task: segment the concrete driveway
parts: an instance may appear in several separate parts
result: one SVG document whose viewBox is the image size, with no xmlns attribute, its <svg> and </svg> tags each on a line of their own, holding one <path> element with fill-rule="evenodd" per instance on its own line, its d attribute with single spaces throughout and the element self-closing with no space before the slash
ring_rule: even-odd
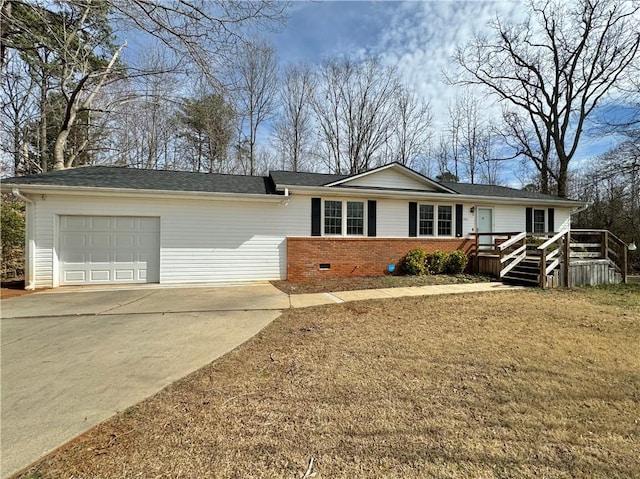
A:
<svg viewBox="0 0 640 479">
<path fill-rule="evenodd" d="M 288 296 L 268 284 L 207 288 L 179 288 L 112 290 L 91 291 L 80 289 L 37 293 L 2 301 L 0 374 L 1 398 L 1 476 L 5 477 L 30 464 L 43 455 L 116 413 L 152 395 L 174 381 L 203 366 L 249 339 L 290 306 Z"/>
</svg>

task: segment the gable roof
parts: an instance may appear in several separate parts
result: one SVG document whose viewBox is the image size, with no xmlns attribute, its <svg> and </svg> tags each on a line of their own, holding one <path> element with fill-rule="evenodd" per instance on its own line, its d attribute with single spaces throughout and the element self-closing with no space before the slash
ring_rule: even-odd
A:
<svg viewBox="0 0 640 479">
<path fill-rule="evenodd" d="M 138 169 L 124 167 L 104 166 L 87 166 L 20 177 L 11 178 L 2 182 L 11 185 L 28 185 L 82 187 L 168 191 L 191 192 L 227 193 L 252 194 L 278 194 L 275 190 L 273 183 L 269 177 L 175 171 Z"/>
<path fill-rule="evenodd" d="M 371 176 L 383 171 L 392 169 L 400 174 L 412 179 L 419 185 L 424 185 L 439 192 L 454 193 L 449 188 L 417 172 L 398 162 L 393 162 L 386 165 L 382 166 L 360 173 L 344 177 L 325 186 L 350 186 L 349 182 Z"/>
</svg>

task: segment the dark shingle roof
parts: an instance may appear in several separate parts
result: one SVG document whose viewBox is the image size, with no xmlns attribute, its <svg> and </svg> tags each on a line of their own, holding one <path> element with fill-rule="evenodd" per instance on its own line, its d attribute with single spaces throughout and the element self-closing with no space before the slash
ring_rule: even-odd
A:
<svg viewBox="0 0 640 479">
<path fill-rule="evenodd" d="M 279 171 L 272 171 L 269 176 L 257 176 L 199 173 L 177 171 L 149 170 L 108 166 L 88 166 L 36 175 L 11 178 L 2 181 L 7 185 L 24 185 L 86 187 L 189 192 L 256 194 L 283 194 L 275 191 L 275 185 L 304 186 L 320 187 L 348 177 L 350 175 Z M 541 200 L 563 200 L 558 197 L 535 192 L 526 191 L 500 186 L 457 183 L 442 183 L 442 185 L 462 195 Z"/>
<path fill-rule="evenodd" d="M 254 194 L 275 194 L 274 185 L 269 177 L 183 172 L 177 171 L 146 170 L 121 167 L 97 166 L 89 166 L 59 171 L 55 171 L 42 174 L 6 179 L 2 183 L 19 185 L 66 186 L 152 190 L 204 192 Z"/>
<path fill-rule="evenodd" d="M 271 171 L 270 174 L 274 181 L 278 185 L 305 186 L 321 186 L 335 182 L 350 176 L 348 175 L 330 174 L 318 173 L 294 172 L 286 171 Z"/>
<path fill-rule="evenodd" d="M 556 196 L 511 188 L 502 186 L 490 185 L 485 185 L 462 183 L 441 183 L 444 185 L 460 194 L 475 196 L 486 196 L 510 198 L 540 199 L 541 200 L 558 200 L 562 198 Z"/>
</svg>

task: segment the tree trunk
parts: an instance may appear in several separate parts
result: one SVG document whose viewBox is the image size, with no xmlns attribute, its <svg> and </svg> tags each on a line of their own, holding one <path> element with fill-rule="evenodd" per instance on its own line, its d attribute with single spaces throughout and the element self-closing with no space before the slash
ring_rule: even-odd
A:
<svg viewBox="0 0 640 479">
<path fill-rule="evenodd" d="M 64 154 L 65 146 L 70 132 L 69 128 L 65 128 L 60 131 L 56 139 L 54 147 L 54 161 L 53 170 L 61 170 L 65 169 Z"/>
</svg>

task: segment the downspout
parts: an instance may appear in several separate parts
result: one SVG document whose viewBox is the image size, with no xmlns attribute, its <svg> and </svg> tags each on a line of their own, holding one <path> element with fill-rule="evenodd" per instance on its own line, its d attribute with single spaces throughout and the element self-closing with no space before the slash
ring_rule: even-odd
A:
<svg viewBox="0 0 640 479">
<path fill-rule="evenodd" d="M 31 290 L 35 289 L 35 242 L 33 236 L 33 217 L 35 213 L 35 202 L 31 199 L 21 193 L 17 187 L 12 190 L 13 195 L 22 200 L 26 203 L 26 221 L 25 244 L 25 259 L 26 265 L 25 272 L 26 276 L 25 287 L 26 290 Z"/>
</svg>

